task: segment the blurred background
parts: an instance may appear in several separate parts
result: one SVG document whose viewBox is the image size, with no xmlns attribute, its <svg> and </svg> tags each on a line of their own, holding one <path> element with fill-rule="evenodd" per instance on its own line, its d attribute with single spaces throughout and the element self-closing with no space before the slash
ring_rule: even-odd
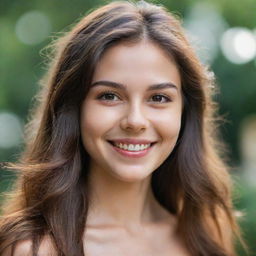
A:
<svg viewBox="0 0 256 256">
<path fill-rule="evenodd" d="M 153 2 L 163 5 L 183 19 L 183 24 L 189 38 L 201 60 L 210 67 L 216 77 L 220 92 L 214 97 L 220 105 L 219 112 L 226 120 L 221 129 L 222 139 L 227 144 L 229 153 L 229 163 L 232 167 L 231 173 L 235 184 L 234 199 L 236 208 L 244 214 L 240 221 L 245 239 L 249 246 L 252 255 L 256 255 L 256 101 L 256 0 L 196 0 L 165 0 Z M 15 161 L 22 149 L 23 129 L 27 119 L 28 111 L 33 102 L 33 97 L 38 90 L 38 81 L 45 72 L 45 47 L 54 39 L 66 31 L 85 14 L 91 9 L 106 3 L 107 1 L 93 0 L 43 0 L 26 1 L 20 0 L 0 0 L 0 162 Z M 0 170 L 0 193 L 8 191 L 14 178 L 4 170 Z M 239 255 L 246 255 L 241 250 Z"/>
</svg>

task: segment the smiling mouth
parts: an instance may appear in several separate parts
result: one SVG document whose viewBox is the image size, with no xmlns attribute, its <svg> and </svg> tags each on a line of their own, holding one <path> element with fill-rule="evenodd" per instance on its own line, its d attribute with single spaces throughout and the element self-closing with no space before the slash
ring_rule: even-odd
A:
<svg viewBox="0 0 256 256">
<path fill-rule="evenodd" d="M 137 152 L 144 151 L 148 149 L 153 146 L 156 142 L 152 143 L 144 144 L 129 144 L 116 142 L 112 141 L 108 141 L 111 145 L 119 149 L 129 152 Z"/>
</svg>

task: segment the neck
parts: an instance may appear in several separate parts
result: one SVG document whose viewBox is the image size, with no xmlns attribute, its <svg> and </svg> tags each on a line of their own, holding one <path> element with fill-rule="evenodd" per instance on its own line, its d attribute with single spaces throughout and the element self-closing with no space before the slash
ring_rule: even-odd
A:
<svg viewBox="0 0 256 256">
<path fill-rule="evenodd" d="M 87 226 L 115 226 L 127 228 L 131 228 L 135 226 L 140 226 L 144 224 L 158 221 L 167 216 L 167 212 L 160 205 L 155 198 L 150 184 L 151 176 L 148 177 L 141 181 L 133 182 L 128 182 L 122 181 L 101 170 L 94 168 L 91 172 L 89 179 L 90 193 L 90 204 L 87 221 Z"/>
</svg>

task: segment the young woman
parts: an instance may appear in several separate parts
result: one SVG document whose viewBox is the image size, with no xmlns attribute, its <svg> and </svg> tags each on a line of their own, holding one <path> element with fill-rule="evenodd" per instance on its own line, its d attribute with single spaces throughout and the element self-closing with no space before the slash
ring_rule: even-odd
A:
<svg viewBox="0 0 256 256">
<path fill-rule="evenodd" d="M 232 211 L 229 176 L 220 157 L 214 118 L 215 106 L 211 99 L 213 82 L 204 66 L 199 62 L 185 36 L 178 20 L 164 8 L 143 1 L 138 3 L 128 2 L 113 2 L 94 11 L 84 18 L 64 37 L 58 41 L 54 58 L 38 98 L 38 104 L 27 130 L 26 148 L 18 164 L 11 166 L 20 171 L 12 197 L 6 201 L 0 223 L 0 254 L 5 256 L 42 255 L 81 256 L 121 255 L 134 256 L 162 255 L 197 256 L 234 256 L 234 236 L 238 231 Z"/>
</svg>

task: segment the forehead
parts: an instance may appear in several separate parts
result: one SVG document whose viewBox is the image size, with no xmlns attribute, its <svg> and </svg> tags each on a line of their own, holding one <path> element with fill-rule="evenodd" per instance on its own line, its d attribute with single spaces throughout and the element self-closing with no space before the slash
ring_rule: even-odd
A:
<svg viewBox="0 0 256 256">
<path fill-rule="evenodd" d="M 139 85 L 154 84 L 166 82 L 171 82 L 180 88 L 181 81 L 178 69 L 173 59 L 169 56 L 157 45 L 151 42 L 146 41 L 142 41 L 135 44 L 121 43 L 106 50 L 99 62 L 97 63 L 92 82 L 96 82 L 98 80 L 110 80 L 128 85 L 133 84 Z"/>
</svg>

